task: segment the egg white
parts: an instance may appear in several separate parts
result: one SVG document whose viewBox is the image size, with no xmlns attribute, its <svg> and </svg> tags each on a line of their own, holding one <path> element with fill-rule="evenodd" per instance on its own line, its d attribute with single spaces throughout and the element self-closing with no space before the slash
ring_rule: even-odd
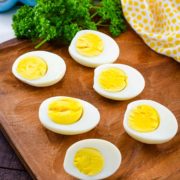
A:
<svg viewBox="0 0 180 180">
<path fill-rule="evenodd" d="M 74 60 L 82 65 L 89 67 L 96 67 L 102 64 L 112 63 L 117 60 L 118 57 L 120 53 L 120 50 L 116 42 L 109 36 L 101 32 L 96 31 L 92 30 L 82 30 L 78 32 L 77 33 L 73 39 L 69 47 L 69 52 L 71 56 Z M 84 34 L 86 34 L 87 33 L 92 33 L 97 35 L 103 40 L 104 44 L 104 49 L 102 53 L 100 55 L 91 57 L 86 56 L 79 54 L 77 50 L 76 49 L 76 42 L 79 37 Z"/>
<path fill-rule="evenodd" d="M 62 79 L 66 71 L 66 65 L 63 59 L 59 56 L 53 53 L 45 51 L 33 51 L 24 54 L 18 57 L 15 61 L 12 67 L 12 72 L 16 78 L 27 84 L 32 85 L 30 86 L 41 87 L 50 86 L 57 83 L 58 82 Z M 22 77 L 16 70 L 19 63 L 23 58 L 27 57 L 30 56 L 36 56 L 42 58 L 46 63 L 48 68 L 46 73 L 45 76 L 42 77 L 38 79 L 33 80 L 29 80 L 25 78 Z"/>
<path fill-rule="evenodd" d="M 66 154 L 64 160 L 64 168 L 67 173 L 79 179 L 84 179 L 88 180 L 97 179 L 103 179 L 108 177 L 115 173 L 118 169 L 121 163 L 121 154 L 119 150 L 116 146 L 109 142 L 105 140 L 99 139 L 86 139 L 77 142 L 70 146 L 66 152 Z M 74 157 L 77 151 L 82 148 L 86 148 L 84 147 L 94 148 L 100 151 L 104 157 L 105 161 L 103 170 L 98 174 L 94 176 L 88 176 L 84 174 L 81 173 L 73 164 Z"/>
<path fill-rule="evenodd" d="M 164 143 L 170 140 L 176 135 L 178 128 L 178 126 L 176 118 L 172 112 L 167 108 L 161 104 L 157 102 L 150 100 L 138 100 L 128 104 L 126 112 L 125 112 L 123 124 L 125 131 L 133 138 L 141 142 L 149 144 L 159 144 Z M 128 126 L 128 118 L 130 113 L 132 109 L 141 104 L 145 104 L 154 107 L 159 114 L 160 118 L 160 123 L 157 129 L 151 132 L 145 132 L 147 133 L 141 132 L 139 132 L 132 129 Z"/>
<path fill-rule="evenodd" d="M 52 101 L 63 98 L 68 98 L 64 96 L 56 96 L 47 99 L 42 102 L 39 108 L 39 119 L 42 125 L 48 129 L 56 133 L 61 134 L 68 135 L 72 135 L 84 133 L 89 131 L 96 127 L 100 120 L 100 114 L 97 108 L 91 104 L 86 101 L 77 98 L 73 98 L 75 99 L 81 103 L 83 107 L 83 113 L 80 119 L 80 120 L 75 123 L 67 125 L 63 125 L 53 122 L 48 116 L 48 106 Z"/>
<path fill-rule="evenodd" d="M 102 65 L 96 68 L 94 72 L 94 83 L 93 87 L 96 92 L 102 96 L 113 100 L 127 100 L 135 97 L 139 95 L 143 90 L 145 86 L 145 81 L 141 73 L 134 68 L 127 65 L 121 64 L 104 64 L 106 65 Z M 127 82 L 127 86 L 122 90 L 118 92 L 113 92 L 107 91 L 101 88 L 98 82 L 98 79 L 100 74 L 104 69 L 108 69 L 109 68 L 118 68 L 124 71 L 127 77 L 128 77 Z"/>
</svg>

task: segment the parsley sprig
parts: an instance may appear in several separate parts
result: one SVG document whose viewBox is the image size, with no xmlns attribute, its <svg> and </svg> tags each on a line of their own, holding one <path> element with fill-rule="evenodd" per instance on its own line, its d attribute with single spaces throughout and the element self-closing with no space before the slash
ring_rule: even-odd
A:
<svg viewBox="0 0 180 180">
<path fill-rule="evenodd" d="M 65 43 L 69 43 L 78 31 L 84 29 L 88 29 L 97 30 L 97 28 L 103 26 L 107 26 L 112 36 L 117 36 L 121 34 L 126 28 L 125 22 L 122 11 L 121 5 L 119 0 L 102 0 L 98 1 L 90 0 L 48 0 L 37 0 L 37 5 L 34 7 L 26 6 L 22 6 L 13 17 L 13 22 L 12 26 L 15 32 L 16 38 L 26 38 L 31 39 L 38 42 L 35 48 L 38 48 L 48 41 L 55 40 L 57 39 Z"/>
</svg>

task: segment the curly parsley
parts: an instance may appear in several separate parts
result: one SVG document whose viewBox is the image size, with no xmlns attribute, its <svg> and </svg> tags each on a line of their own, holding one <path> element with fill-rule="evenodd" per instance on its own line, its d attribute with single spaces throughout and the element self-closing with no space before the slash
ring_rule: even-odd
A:
<svg viewBox="0 0 180 180">
<path fill-rule="evenodd" d="M 13 17 L 13 22 L 12 26 L 15 32 L 16 38 L 28 38 L 39 42 L 35 48 L 38 48 L 42 45 L 48 41 L 58 39 L 64 42 L 69 43 L 78 31 L 84 29 L 90 29 L 95 30 L 101 26 L 107 26 L 112 36 L 117 36 L 125 31 L 126 27 L 122 11 L 121 5 L 119 0 L 103 0 L 99 1 L 87 0 L 53 0 L 49 1 L 45 0 L 37 0 L 37 5 L 34 7 L 22 6 Z"/>
</svg>

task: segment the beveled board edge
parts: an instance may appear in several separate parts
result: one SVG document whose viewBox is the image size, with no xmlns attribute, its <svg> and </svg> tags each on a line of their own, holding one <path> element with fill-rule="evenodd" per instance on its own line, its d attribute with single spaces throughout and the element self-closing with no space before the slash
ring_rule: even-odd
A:
<svg viewBox="0 0 180 180">
<path fill-rule="evenodd" d="M 4 128 L 2 124 L 0 122 L 0 130 L 3 134 L 5 138 L 8 142 L 11 147 L 12 147 L 15 152 L 15 153 L 18 157 L 25 168 L 28 172 L 32 178 L 34 180 L 36 180 L 37 179 L 35 175 L 30 167 L 23 158 L 22 156 L 16 147 L 12 139 L 14 139 L 9 137 L 7 132 Z"/>
</svg>

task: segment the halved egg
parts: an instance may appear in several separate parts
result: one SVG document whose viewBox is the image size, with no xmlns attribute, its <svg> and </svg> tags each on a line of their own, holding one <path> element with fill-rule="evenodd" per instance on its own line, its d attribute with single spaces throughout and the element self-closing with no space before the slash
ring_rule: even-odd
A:
<svg viewBox="0 0 180 180">
<path fill-rule="evenodd" d="M 102 96 L 113 100 L 125 100 L 133 98 L 140 94 L 143 90 L 145 85 L 145 81 L 141 73 L 134 68 L 127 65 L 121 64 L 107 64 L 99 66 L 95 69 L 94 74 L 94 83 L 93 87 L 96 92 Z"/>
<path fill-rule="evenodd" d="M 63 59 L 59 56 L 53 53 L 45 51 L 33 51 L 24 54 L 17 58 L 14 63 L 12 67 L 12 72 L 16 78 L 27 84 L 38 87 L 43 87 L 52 85 L 60 81 L 63 77 L 66 71 L 66 65 Z"/>
<path fill-rule="evenodd" d="M 69 147 L 66 153 L 64 161 L 64 168 L 67 173 L 79 179 L 84 179 L 88 180 L 97 179 L 103 179 L 108 177 L 115 173 L 118 169 L 121 163 L 121 154 L 119 150 L 116 146 L 109 142 L 105 140 L 99 139 L 86 139 L 75 143 Z"/>
<path fill-rule="evenodd" d="M 138 100 L 128 104 L 126 112 L 125 112 L 123 124 L 125 131 L 133 138 L 141 142 L 149 144 L 159 144 L 164 143 L 170 140 L 174 137 L 177 132 L 178 128 L 178 126 L 176 118 L 172 112 L 167 108 L 161 104 L 157 102 L 150 100 Z"/>
<path fill-rule="evenodd" d="M 96 31 L 92 30 L 81 30 L 76 34 L 71 43 L 69 47 L 69 52 L 71 56 L 74 60 L 82 65 L 89 67 L 96 67 L 102 64 L 113 63 L 118 58 L 120 51 L 118 46 L 116 42 L 109 36 L 101 32 Z"/>
<path fill-rule="evenodd" d="M 89 131 L 95 127 L 96 127 L 100 120 L 100 115 L 98 109 L 94 106 L 86 101 L 79 99 L 70 97 L 62 96 L 55 96 L 57 97 L 52 97 L 47 99 L 42 102 L 39 108 L 39 117 L 40 121 L 44 127 L 56 133 L 68 135 L 72 135 L 79 134 Z"/>
</svg>

